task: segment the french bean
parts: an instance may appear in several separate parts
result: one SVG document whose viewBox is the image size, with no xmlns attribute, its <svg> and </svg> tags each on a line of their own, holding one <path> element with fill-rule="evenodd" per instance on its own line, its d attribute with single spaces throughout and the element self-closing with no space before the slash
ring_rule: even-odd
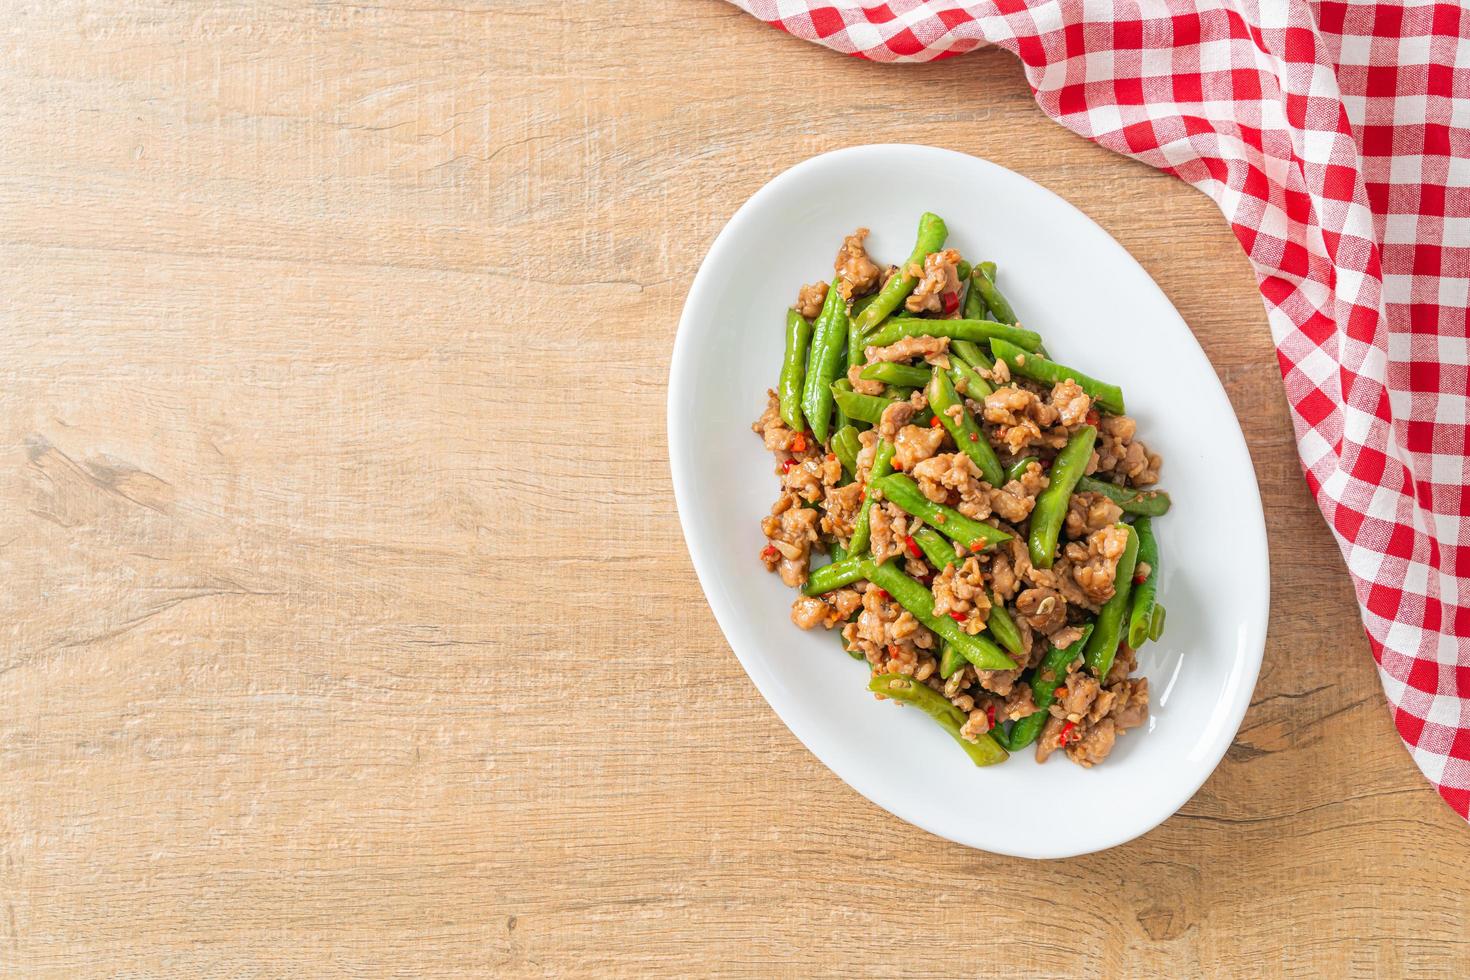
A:
<svg viewBox="0 0 1470 980">
<path fill-rule="evenodd" d="M 849 305 L 849 320 L 856 321 L 863 310 L 867 308 L 877 297 L 876 292 L 858 298 L 852 301 Z"/>
<path fill-rule="evenodd" d="M 897 399 L 881 396 L 865 395 L 840 387 L 838 383 L 831 386 L 831 397 L 849 418 L 877 425 L 884 410 Z"/>
<path fill-rule="evenodd" d="M 992 592 L 990 596 L 992 604 L 987 619 L 987 627 L 998 643 L 1011 654 L 1016 657 L 1022 657 L 1025 651 L 1024 645 L 1020 631 L 1007 611 L 1003 602 Z"/>
<path fill-rule="evenodd" d="M 942 695 L 924 684 L 899 674 L 879 674 L 870 679 L 868 688 L 875 693 L 919 708 L 936 721 L 964 750 L 976 766 L 989 766 L 1005 761 L 1008 757 L 1007 751 L 986 733 L 973 742 L 961 736 L 960 730 L 966 720 L 964 715 Z"/>
<path fill-rule="evenodd" d="M 997 359 L 1005 361 L 1013 374 L 1048 384 L 1055 384 L 1067 380 L 1072 380 L 1093 399 L 1094 403 L 1113 414 L 1122 415 L 1125 411 L 1123 395 L 1118 386 L 1091 377 L 1064 365 L 1059 364 L 1036 353 L 1029 352 L 1003 338 L 991 339 L 991 348 Z"/>
<path fill-rule="evenodd" d="M 1039 494 L 1031 515 L 1028 545 L 1032 565 L 1041 568 L 1052 567 L 1059 534 L 1067 513 L 1073 489 L 1089 463 L 1098 431 L 1093 426 L 1083 425 L 1076 430 L 1054 461 L 1049 476 L 1049 485 Z"/>
<path fill-rule="evenodd" d="M 979 269 L 971 269 L 971 276 L 961 278 L 968 279 L 968 287 L 962 309 L 962 316 L 967 319 L 994 319 L 988 315 L 988 311 L 982 295 L 976 285 L 974 280 L 979 277 Z"/>
<path fill-rule="evenodd" d="M 968 364 L 961 358 L 951 355 L 951 366 L 948 373 L 957 393 L 981 401 L 994 390 L 989 383 L 983 378 Z"/>
<path fill-rule="evenodd" d="M 1040 346 L 1041 338 L 1034 332 L 1012 325 L 983 320 L 953 319 L 895 319 L 890 320 L 874 333 L 868 336 L 865 342 L 868 347 L 885 347 L 905 338 L 926 336 L 947 337 L 952 340 L 989 341 L 993 344 L 997 340 L 1006 341 L 1026 351 L 1033 351 Z"/>
<path fill-rule="evenodd" d="M 800 432 L 805 429 L 801 404 L 808 352 L 813 329 L 812 324 L 795 309 L 787 311 L 784 356 L 778 383 L 778 392 L 781 418 L 790 429 Z"/>
<path fill-rule="evenodd" d="M 839 279 L 834 279 L 829 288 L 823 308 L 814 325 L 803 388 L 802 407 L 807 423 L 819 442 L 825 443 L 830 429 L 833 406 L 832 383 L 840 376 L 847 331 L 846 307 L 838 289 Z"/>
<path fill-rule="evenodd" d="M 1012 307 L 995 284 L 997 268 L 994 262 L 982 262 L 977 268 L 979 275 L 975 276 L 975 282 L 980 288 L 981 295 L 990 311 L 994 313 L 998 321 L 1013 324 L 1017 323 L 1018 319 Z"/>
<path fill-rule="evenodd" d="M 986 482 L 993 487 L 1001 487 L 1005 484 L 1004 472 L 992 446 L 956 391 L 948 373 L 943 369 L 934 367 L 926 392 L 927 400 L 935 416 L 959 448 L 975 465 Z"/>
<path fill-rule="evenodd" d="M 942 679 L 947 679 L 969 662 L 951 646 L 946 642 L 942 644 L 939 671 Z"/>
<path fill-rule="evenodd" d="M 1006 473 L 1007 481 L 1020 480 L 1025 474 L 1031 464 L 1040 462 L 1039 458 L 1034 456 L 1027 456 L 1019 460 L 1012 465 Z"/>
<path fill-rule="evenodd" d="M 939 572 L 949 565 L 957 563 L 961 558 L 956 553 L 953 543 L 939 534 L 929 527 L 924 527 L 912 535 L 927 559 Z"/>
<path fill-rule="evenodd" d="M 846 557 L 815 569 L 811 572 L 803 589 L 804 594 L 811 596 L 819 595 L 851 584 L 865 577 L 865 556 L 858 555 Z"/>
<path fill-rule="evenodd" d="M 1100 682 L 1105 680 L 1114 660 L 1118 646 L 1122 640 L 1124 618 L 1130 606 L 1133 575 L 1138 553 L 1139 537 L 1130 525 L 1118 524 L 1128 535 L 1126 547 L 1116 566 L 1114 595 L 1103 606 L 1098 616 L 1096 627 L 1084 651 L 1087 664 Z"/>
<path fill-rule="evenodd" d="M 1149 638 L 1157 594 L 1159 563 L 1159 554 L 1157 542 L 1152 530 L 1150 517 L 1139 517 L 1132 526 L 1138 537 L 1137 561 L 1148 566 L 1147 576 L 1143 582 L 1134 584 L 1128 619 L 1127 640 L 1129 646 L 1136 649 L 1142 646 Z"/>
<path fill-rule="evenodd" d="M 848 476 L 855 476 L 857 468 L 856 461 L 857 454 L 862 449 L 857 430 L 853 426 L 847 425 L 836 432 L 833 436 L 831 442 L 832 451 L 837 456 Z"/>
<path fill-rule="evenodd" d="M 1061 685 L 1067 674 L 1067 669 L 1080 655 L 1095 626 L 1090 623 L 1082 627 L 1082 636 L 1068 647 L 1051 649 L 1029 678 L 1033 700 L 1039 710 L 1035 713 L 1019 720 L 1012 727 L 1008 740 L 1011 751 L 1018 751 L 1030 744 L 1036 739 L 1049 716 L 1048 710 L 1054 699 L 1056 689 Z"/>
<path fill-rule="evenodd" d="M 973 269 L 972 264 L 966 260 L 960 259 L 956 266 L 956 272 L 957 278 L 962 284 L 972 275 Z"/>
<path fill-rule="evenodd" d="M 918 277 L 910 275 L 910 267 L 916 265 L 922 268 L 926 256 L 941 249 L 947 236 L 947 228 L 943 220 L 936 215 L 926 212 L 920 218 L 914 248 L 909 256 L 858 317 L 858 330 L 865 335 L 903 303 L 918 283 Z"/>
<path fill-rule="evenodd" d="M 873 483 L 884 497 L 912 516 L 919 517 L 936 530 L 972 551 L 978 551 L 1011 539 L 1011 535 L 992 526 L 972 519 L 945 505 L 933 503 L 925 497 L 911 478 L 901 473 L 893 473 Z"/>
<path fill-rule="evenodd" d="M 865 357 L 861 331 L 857 327 L 852 309 L 852 303 L 849 307 L 847 322 L 846 359 L 846 369 L 843 373 L 844 378 L 850 375 L 852 368 L 863 365 Z"/>
<path fill-rule="evenodd" d="M 865 380 L 881 381 L 888 384 L 909 386 L 915 388 L 921 387 L 929 382 L 930 372 L 926 368 L 890 362 L 878 362 L 866 365 L 861 372 L 860 377 Z"/>
<path fill-rule="evenodd" d="M 887 440 L 880 440 L 875 449 L 874 458 L 868 474 L 868 489 L 865 491 L 860 513 L 848 545 L 849 554 L 862 555 L 868 551 L 871 531 L 870 522 L 871 509 L 874 503 L 871 488 L 873 483 L 892 472 L 892 461 L 895 450 L 893 443 Z"/>
<path fill-rule="evenodd" d="M 935 616 L 933 594 L 924 586 L 900 570 L 896 562 L 889 561 L 879 565 L 868 559 L 865 564 L 864 577 L 885 591 L 924 626 L 952 645 L 963 657 L 980 670 L 1014 670 L 1015 664 L 1000 648 L 986 638 L 967 634 L 957 622 L 947 616 Z"/>
<path fill-rule="evenodd" d="M 1005 486 L 1005 473 L 989 440 L 956 391 L 948 373 L 936 366 L 925 393 L 933 413 L 962 453 L 966 454 L 990 486 Z"/>
<path fill-rule="evenodd" d="M 1125 513 L 1141 516 L 1154 517 L 1161 516 L 1170 509 L 1171 501 L 1167 492 L 1160 490 L 1141 490 L 1122 487 L 1114 483 L 1093 477 L 1085 476 L 1078 482 L 1078 492 L 1095 492 L 1107 497 L 1122 508 Z"/>
<path fill-rule="evenodd" d="M 1157 642 L 1163 634 L 1164 630 L 1166 615 L 1166 609 L 1162 604 L 1156 603 L 1150 626 L 1149 635 L 1149 640 Z"/>
<path fill-rule="evenodd" d="M 994 363 L 993 359 L 985 353 L 980 344 L 974 341 L 961 339 L 952 339 L 950 349 L 952 354 L 956 354 L 972 368 L 982 368 L 988 370 L 993 367 Z"/>
</svg>

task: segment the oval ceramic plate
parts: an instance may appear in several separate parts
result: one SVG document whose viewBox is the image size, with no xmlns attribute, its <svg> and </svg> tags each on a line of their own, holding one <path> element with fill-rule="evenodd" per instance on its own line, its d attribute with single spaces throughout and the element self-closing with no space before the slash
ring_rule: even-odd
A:
<svg viewBox="0 0 1470 980">
<path fill-rule="evenodd" d="M 1269 600 L 1268 552 L 1261 505 L 1246 445 L 1222 386 L 1185 323 L 1147 273 L 1108 234 L 1068 203 L 1019 174 L 957 152 L 911 145 L 876 145 L 837 151 L 801 163 L 769 182 L 738 211 L 714 242 L 689 293 L 674 346 L 669 389 L 669 447 L 678 508 L 695 569 L 721 628 L 754 684 L 795 735 L 838 776 L 885 810 L 942 837 L 984 850 L 1028 857 L 1065 857 L 1114 846 L 1151 830 L 1183 805 L 1209 776 L 1234 737 L 1252 693 L 1263 651 Z M 1087 771 L 1058 756 L 1039 766 L 1028 749 L 998 767 L 979 768 L 922 712 L 876 701 L 866 688 L 867 668 L 846 656 L 833 633 L 800 631 L 788 619 L 794 592 L 764 570 L 757 556 L 765 542 L 758 525 L 778 493 L 770 456 L 750 429 L 780 371 L 784 313 L 802 283 L 831 278 L 832 259 L 844 235 L 861 225 L 873 229 L 867 247 L 878 262 L 899 262 L 912 248 L 918 216 L 929 209 L 947 220 L 951 244 L 968 258 L 998 261 L 999 282 L 1027 327 L 1040 331 L 1055 359 L 1121 385 L 1143 440 L 1165 458 L 1161 481 L 1175 505 L 1157 524 L 1163 570 L 1159 596 L 1169 609 L 1166 635 L 1141 649 L 1139 671 L 1150 678 L 1152 712 L 1146 727 L 1127 732 L 1105 763 Z"/>
</svg>

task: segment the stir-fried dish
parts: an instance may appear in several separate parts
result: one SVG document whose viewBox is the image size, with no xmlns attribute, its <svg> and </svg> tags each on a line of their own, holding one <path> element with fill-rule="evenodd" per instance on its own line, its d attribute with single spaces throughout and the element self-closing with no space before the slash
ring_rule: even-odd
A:
<svg viewBox="0 0 1470 980">
<path fill-rule="evenodd" d="M 877 697 L 919 707 L 943 726 L 977 765 L 993 764 L 1034 743 L 1038 762 L 1059 750 L 1086 768 L 1107 757 L 1119 736 L 1148 717 L 1149 680 L 1134 675 L 1139 647 L 1162 634 L 1166 610 L 1158 601 L 1159 557 L 1152 521 L 1170 508 L 1167 494 L 1155 488 L 1162 459 L 1138 440 L 1120 388 L 1053 360 L 1040 335 L 1023 327 L 999 287 L 994 263 L 971 264 L 945 242 L 949 231 L 939 216 L 924 214 L 913 252 L 898 266 L 881 266 L 867 254 L 863 227 L 842 241 L 831 281 L 803 285 L 787 315 L 785 353 L 777 386 L 754 429 L 775 457 L 781 492 L 762 524 L 764 566 L 800 592 L 790 613 L 798 628 L 838 630 L 845 651 L 870 667 L 869 687 Z M 813 568 L 817 553 L 831 559 Z"/>
</svg>

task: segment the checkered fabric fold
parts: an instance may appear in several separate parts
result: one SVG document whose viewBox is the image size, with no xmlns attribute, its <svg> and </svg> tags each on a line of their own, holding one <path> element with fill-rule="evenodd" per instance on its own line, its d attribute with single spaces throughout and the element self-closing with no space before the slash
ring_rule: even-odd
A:
<svg viewBox="0 0 1470 980">
<path fill-rule="evenodd" d="M 1470 512 L 1470 376 L 1470 12 L 1452 3 L 1152 2 L 897 0 L 865 5 L 849 0 L 733 0 L 764 22 L 845 53 L 879 61 L 929 61 L 996 44 L 1019 57 L 1042 111 L 1080 135 L 1188 181 L 1217 202 L 1253 264 L 1268 313 L 1307 481 L 1343 552 L 1397 728 L 1418 765 L 1457 814 L 1470 816 Z"/>
</svg>

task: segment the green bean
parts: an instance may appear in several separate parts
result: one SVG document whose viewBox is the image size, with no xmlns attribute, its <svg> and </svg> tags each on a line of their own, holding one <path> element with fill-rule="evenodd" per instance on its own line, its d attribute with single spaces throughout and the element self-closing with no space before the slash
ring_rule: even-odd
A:
<svg viewBox="0 0 1470 980">
<path fill-rule="evenodd" d="M 801 406 L 801 401 L 808 349 L 812 334 L 812 324 L 796 310 L 787 310 L 785 349 L 778 385 L 781 418 L 790 429 L 800 432 L 805 429 Z"/>
<path fill-rule="evenodd" d="M 860 366 L 864 363 L 865 357 L 861 331 L 857 327 L 853 317 L 850 313 L 847 320 L 846 369 L 843 373 L 844 378 L 849 375 L 854 367 Z"/>
<path fill-rule="evenodd" d="M 1156 604 L 1159 563 L 1158 545 L 1151 526 L 1151 517 L 1140 517 L 1132 525 L 1138 537 L 1137 562 L 1149 565 L 1147 576 L 1143 582 L 1134 584 L 1128 619 L 1127 640 L 1129 646 L 1137 650 L 1148 640 Z"/>
<path fill-rule="evenodd" d="M 997 359 L 1006 361 L 1012 373 L 1044 383 L 1054 384 L 1071 379 L 1102 408 L 1114 414 L 1121 415 L 1125 412 L 1122 390 L 1115 385 L 1095 379 L 1071 368 L 1052 361 L 1038 354 L 1028 352 L 1002 338 L 991 340 L 991 348 Z"/>
<path fill-rule="evenodd" d="M 977 267 L 980 274 L 975 277 L 975 282 L 980 288 L 981 294 L 987 306 L 995 315 L 998 321 L 1013 324 L 1019 322 L 1014 310 L 995 284 L 996 266 L 994 262 L 983 262 Z"/>
<path fill-rule="evenodd" d="M 842 306 L 841 311 L 843 321 L 841 342 L 842 350 L 837 367 L 835 383 L 840 383 L 850 389 L 852 384 L 848 377 L 848 336 L 851 332 L 851 326 L 846 314 L 846 307 Z M 830 431 L 835 432 L 849 425 L 851 421 L 842 409 L 834 404 L 833 420 Z"/>
<path fill-rule="evenodd" d="M 833 435 L 831 443 L 832 451 L 836 455 L 849 476 L 854 476 L 857 470 L 856 461 L 857 454 L 862 449 L 857 430 L 853 426 L 847 425 Z"/>
<path fill-rule="evenodd" d="M 1123 620 L 1130 606 L 1132 581 L 1138 553 L 1139 537 L 1129 525 L 1119 523 L 1118 528 L 1125 529 L 1128 537 L 1124 552 L 1117 562 L 1114 595 L 1103 605 L 1097 620 L 1097 626 L 1089 640 L 1084 652 L 1088 666 L 1100 682 L 1105 680 L 1112 666 L 1123 631 Z"/>
<path fill-rule="evenodd" d="M 880 396 L 865 395 L 844 389 L 839 383 L 831 386 L 831 397 L 848 417 L 875 425 L 879 423 L 883 412 L 888 406 L 898 399 Z"/>
<path fill-rule="evenodd" d="M 1090 623 L 1082 628 L 1082 636 L 1068 647 L 1051 649 L 1029 678 L 1033 700 L 1039 711 L 1017 721 L 1011 730 L 1008 741 L 1011 751 L 1018 751 L 1030 744 L 1036 739 L 1049 716 L 1048 710 L 1054 699 L 1055 690 L 1065 681 L 1068 668 L 1080 655 L 1095 627 Z"/>
<path fill-rule="evenodd" d="M 1168 494 L 1161 490 L 1141 490 L 1122 487 L 1112 482 L 1092 477 L 1084 476 L 1078 483 L 1077 492 L 1095 492 L 1107 497 L 1122 508 L 1125 513 L 1150 517 L 1161 516 L 1170 509 L 1171 501 Z"/>
<path fill-rule="evenodd" d="M 910 365 L 888 362 L 876 362 L 863 368 L 860 377 L 865 380 L 881 381 L 889 384 L 909 386 L 915 388 L 921 387 L 929 381 L 930 373 L 928 369 Z"/>
<path fill-rule="evenodd" d="M 1020 631 L 1008 613 L 1003 602 L 992 592 L 990 596 L 992 604 L 987 620 L 988 629 L 999 644 L 1011 654 L 1018 658 L 1024 655 L 1025 649 Z"/>
<path fill-rule="evenodd" d="M 959 562 L 960 556 L 956 554 L 953 543 L 939 534 L 929 527 L 924 527 L 914 533 L 913 537 L 927 559 L 939 572 L 947 566 Z"/>
<path fill-rule="evenodd" d="M 919 517 L 941 533 L 974 552 L 1010 539 L 1011 535 L 992 526 L 972 519 L 947 506 L 933 503 L 924 496 L 912 479 L 901 473 L 892 473 L 873 484 L 884 497 L 912 516 Z"/>
<path fill-rule="evenodd" d="M 843 547 L 839 541 L 834 541 L 830 547 L 830 552 L 833 564 L 841 561 L 849 556 L 848 550 Z"/>
<path fill-rule="evenodd" d="M 1049 484 L 1038 496 L 1030 518 L 1029 549 L 1032 565 L 1041 568 L 1052 567 L 1059 534 L 1069 508 L 1070 499 L 1075 486 L 1091 459 L 1097 431 L 1093 426 L 1084 425 L 1079 427 L 1055 459 L 1049 474 Z"/>
<path fill-rule="evenodd" d="M 939 671 L 942 679 L 947 679 L 969 662 L 950 645 L 946 642 L 942 644 Z"/>
<path fill-rule="evenodd" d="M 865 556 L 850 556 L 812 570 L 803 589 L 804 594 L 811 596 L 822 594 L 851 584 L 865 577 Z"/>
<path fill-rule="evenodd" d="M 961 258 L 956 266 L 957 279 L 963 284 L 971 275 L 973 270 L 971 263 Z"/>
<path fill-rule="evenodd" d="M 1166 615 L 1166 610 L 1164 606 L 1156 603 L 1150 626 L 1149 637 L 1150 641 L 1158 641 L 1163 634 L 1164 630 Z"/>
<path fill-rule="evenodd" d="M 993 359 L 987 355 L 978 343 L 974 341 L 961 339 L 952 339 L 950 349 L 952 356 L 956 354 L 968 365 L 973 368 L 982 368 L 988 370 L 993 367 L 994 363 Z"/>
<path fill-rule="evenodd" d="M 859 317 L 863 310 L 867 308 L 877 297 L 876 292 L 853 300 L 849 306 L 849 320 L 855 322 Z"/>
<path fill-rule="evenodd" d="M 808 424 L 819 442 L 825 443 L 830 430 L 833 401 L 831 385 L 840 376 L 847 331 L 847 317 L 845 303 L 837 288 L 840 280 L 834 279 L 830 286 L 823 308 L 815 323 L 804 382 L 802 400 L 802 409 Z"/>
<path fill-rule="evenodd" d="M 983 378 L 968 364 L 960 358 L 952 355 L 949 377 L 957 393 L 979 400 L 992 393 L 993 389 L 987 381 Z"/>
<path fill-rule="evenodd" d="M 979 276 L 978 269 L 972 269 L 970 276 L 961 278 L 968 281 L 968 287 L 962 309 L 962 316 L 966 319 L 994 319 L 989 316 L 983 297 L 973 280 Z"/>
<path fill-rule="evenodd" d="M 987 483 L 994 487 L 1002 487 L 1005 482 L 1003 469 L 989 441 L 957 393 L 946 371 L 935 366 L 926 393 L 929 405 L 944 428 L 962 452 L 969 457 Z M 950 411 L 957 407 L 957 414 Z"/>
<path fill-rule="evenodd" d="M 869 489 L 865 491 L 860 513 L 848 545 L 849 554 L 860 555 L 867 552 L 870 539 L 870 515 L 874 500 L 871 490 L 873 483 L 892 472 L 891 464 L 895 450 L 893 443 L 887 440 L 880 440 L 876 446 L 874 456 L 867 479 Z"/>
<path fill-rule="evenodd" d="M 882 674 L 871 677 L 868 688 L 875 693 L 919 708 L 932 717 L 964 750 L 976 766 L 986 766 L 1004 762 L 1008 757 L 1007 753 L 987 732 L 974 742 L 964 738 L 959 732 L 967 718 L 947 698 L 922 683 L 899 674 Z"/>
<path fill-rule="evenodd" d="M 903 573 L 892 560 L 879 565 L 867 559 L 864 575 L 871 583 L 888 592 L 890 596 L 927 628 L 951 644 L 963 657 L 980 670 L 1013 670 L 1016 664 L 997 646 L 982 636 L 972 636 L 964 631 L 957 622 L 947 616 L 935 616 L 933 594 L 922 584 Z"/>
<path fill-rule="evenodd" d="M 936 215 L 925 212 L 919 221 L 915 245 L 910 255 L 878 293 L 876 297 L 858 316 L 858 328 L 864 335 L 901 305 L 907 296 L 913 291 L 919 280 L 909 272 L 910 266 L 917 265 L 922 267 L 926 256 L 941 249 L 947 236 L 947 228 L 943 220 Z"/>
<path fill-rule="evenodd" d="M 1020 480 L 1025 474 L 1032 463 L 1040 463 L 1039 457 L 1034 456 L 1027 456 L 1019 460 L 1010 467 L 1006 475 L 1008 481 Z"/>
<path fill-rule="evenodd" d="M 868 336 L 865 344 L 869 347 L 885 347 L 905 338 L 926 336 L 947 337 L 952 340 L 989 341 L 1004 340 L 1027 351 L 1034 351 L 1041 343 L 1040 335 L 1016 326 L 989 321 L 958 319 L 940 320 L 915 318 L 911 319 L 891 319 L 876 332 Z"/>
</svg>

